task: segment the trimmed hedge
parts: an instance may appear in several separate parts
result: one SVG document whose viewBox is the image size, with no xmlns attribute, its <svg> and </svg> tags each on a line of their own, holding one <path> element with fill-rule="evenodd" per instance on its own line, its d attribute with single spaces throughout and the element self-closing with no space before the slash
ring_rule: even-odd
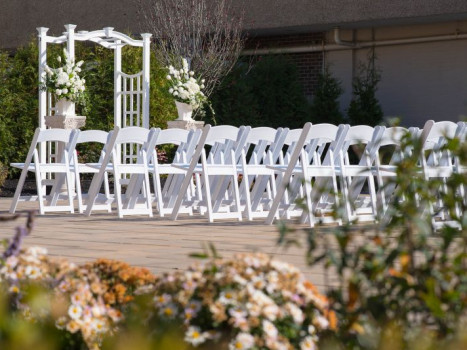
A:
<svg viewBox="0 0 467 350">
<path fill-rule="evenodd" d="M 309 120 L 309 104 L 303 92 L 302 86 L 298 79 L 298 75 L 296 65 L 283 56 L 267 56 L 260 58 L 252 67 L 248 62 L 240 61 L 230 74 L 226 76 L 220 86 L 211 97 L 218 124 L 247 125 L 254 127 L 261 126 L 299 128 Z"/>
</svg>

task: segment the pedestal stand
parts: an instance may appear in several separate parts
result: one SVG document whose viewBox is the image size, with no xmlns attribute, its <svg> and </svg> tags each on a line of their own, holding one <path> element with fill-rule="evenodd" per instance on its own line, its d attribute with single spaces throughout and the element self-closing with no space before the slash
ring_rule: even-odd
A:
<svg viewBox="0 0 467 350">
<path fill-rule="evenodd" d="M 74 116 L 56 115 L 51 116 L 45 116 L 45 122 L 46 126 L 50 128 L 73 129 L 78 129 L 85 126 L 86 116 Z M 58 146 L 56 152 L 56 161 L 59 161 L 62 157 L 64 144 L 58 142 Z M 67 191 L 66 182 L 64 184 L 60 189 L 61 194 L 62 193 Z M 74 181 L 72 181 L 70 187 L 72 194 L 74 191 Z"/>
<path fill-rule="evenodd" d="M 182 120 L 176 119 L 178 120 L 168 121 L 167 124 L 169 129 L 174 128 L 178 128 L 187 130 L 202 129 L 205 123 L 203 121 L 187 120 Z"/>
</svg>

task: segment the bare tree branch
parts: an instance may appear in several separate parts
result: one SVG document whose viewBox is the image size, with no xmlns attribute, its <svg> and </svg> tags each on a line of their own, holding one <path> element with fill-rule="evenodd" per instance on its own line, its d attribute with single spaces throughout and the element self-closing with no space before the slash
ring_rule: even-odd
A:
<svg viewBox="0 0 467 350">
<path fill-rule="evenodd" d="M 204 93 L 209 96 L 225 75 L 229 73 L 237 60 L 244 45 L 244 38 L 242 34 L 243 12 L 235 13 L 232 6 L 231 0 L 137 0 L 143 27 L 154 35 L 156 44 L 154 48 L 157 57 L 166 66 L 171 65 L 180 68 L 181 64 L 181 57 L 185 57 L 190 63 L 192 70 L 201 78 L 206 79 Z"/>
</svg>

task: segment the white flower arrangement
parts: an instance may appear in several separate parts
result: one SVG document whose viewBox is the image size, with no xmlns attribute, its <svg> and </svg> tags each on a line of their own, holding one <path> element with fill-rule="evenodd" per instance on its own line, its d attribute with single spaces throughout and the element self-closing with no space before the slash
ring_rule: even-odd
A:
<svg viewBox="0 0 467 350">
<path fill-rule="evenodd" d="M 198 109 L 200 107 L 205 103 L 207 99 L 205 95 L 201 90 L 205 88 L 204 84 L 205 80 L 195 78 L 195 73 L 189 70 L 187 59 L 183 58 L 182 61 L 182 69 L 176 69 L 171 64 L 168 68 L 169 73 L 166 77 L 169 83 L 169 92 L 174 98 L 177 101 L 191 105 L 194 110 Z"/>
<path fill-rule="evenodd" d="M 52 68 L 46 65 L 44 67 L 46 74 L 45 83 L 41 85 L 41 89 L 53 93 L 59 99 L 65 99 L 74 102 L 82 102 L 84 97 L 85 87 L 85 79 L 80 77 L 79 75 L 83 61 L 76 63 L 69 57 L 66 50 L 64 48 L 64 66 L 57 68 Z M 57 59 L 60 64 L 62 61 L 60 55 Z"/>
</svg>

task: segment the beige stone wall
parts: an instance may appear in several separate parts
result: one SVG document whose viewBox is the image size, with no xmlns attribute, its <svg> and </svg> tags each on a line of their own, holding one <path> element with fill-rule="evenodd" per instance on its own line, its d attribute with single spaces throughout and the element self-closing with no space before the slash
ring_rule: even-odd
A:
<svg viewBox="0 0 467 350">
<path fill-rule="evenodd" d="M 409 126 L 422 126 L 427 119 L 456 121 L 467 115 L 467 39 L 439 41 L 406 45 L 400 45 L 376 47 L 377 65 L 381 70 L 382 76 L 377 95 L 382 105 L 385 117 L 398 116 L 403 118 L 403 124 Z M 356 31 L 355 35 L 358 41 L 364 41 L 371 40 L 373 35 L 375 40 L 384 40 L 433 36 L 458 33 L 467 33 L 467 22 L 452 22 L 443 24 L 380 28 L 375 29 L 373 34 L 370 29 Z M 358 62 L 365 60 L 369 52 L 368 48 L 357 50 L 334 51 L 326 54 L 326 62 L 331 65 L 331 71 L 342 81 L 345 92 L 341 101 L 342 108 L 347 109 L 351 96 L 351 86 L 353 73 L 358 66 Z M 342 39 L 350 40 L 352 36 L 352 31 L 342 31 Z M 328 33 L 328 41 L 332 42 L 332 33 Z"/>
</svg>

